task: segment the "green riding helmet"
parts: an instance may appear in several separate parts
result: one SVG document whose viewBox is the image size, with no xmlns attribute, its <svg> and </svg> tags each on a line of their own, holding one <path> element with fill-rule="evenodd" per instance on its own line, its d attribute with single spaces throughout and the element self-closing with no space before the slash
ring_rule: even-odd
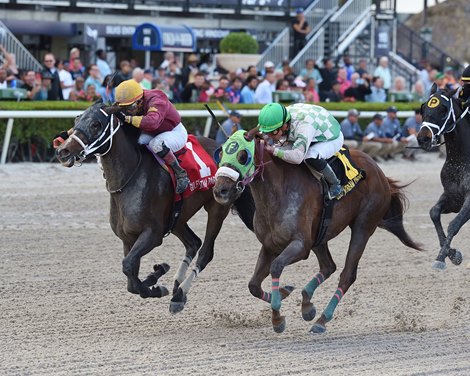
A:
<svg viewBox="0 0 470 376">
<path fill-rule="evenodd" d="M 274 131 L 282 126 L 291 120 L 291 116 L 289 112 L 284 105 L 277 103 L 271 103 L 264 106 L 260 112 L 259 117 L 259 130 L 263 133 L 269 133 Z"/>
</svg>

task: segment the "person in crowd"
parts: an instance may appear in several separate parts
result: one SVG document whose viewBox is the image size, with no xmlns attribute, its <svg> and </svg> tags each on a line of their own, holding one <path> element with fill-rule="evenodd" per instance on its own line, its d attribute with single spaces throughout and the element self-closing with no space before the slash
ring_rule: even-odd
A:
<svg viewBox="0 0 470 376">
<path fill-rule="evenodd" d="M 403 158 L 407 160 L 414 161 L 416 160 L 416 155 L 419 150 L 419 145 L 417 139 L 417 135 L 421 127 L 423 120 L 420 108 L 414 110 L 415 114 L 405 120 L 402 130 L 402 137 L 406 139 L 408 148 L 405 149 L 403 153 Z"/>
<path fill-rule="evenodd" d="M 387 96 L 385 89 L 383 87 L 383 80 L 382 78 L 378 76 L 374 76 L 372 79 L 372 84 L 370 88 L 371 89 L 371 93 L 367 95 L 366 96 L 365 98 L 367 102 L 376 103 L 382 103 L 386 102 Z"/>
<path fill-rule="evenodd" d="M 182 101 L 180 95 L 181 90 L 176 79 L 176 74 L 173 72 L 168 72 L 165 77 L 168 85 L 169 94 L 168 95 L 169 98 L 172 103 L 179 103 Z"/>
<path fill-rule="evenodd" d="M 20 87 L 27 91 L 27 95 L 26 96 L 29 100 L 33 100 L 35 96 L 39 91 L 41 87 L 41 81 L 40 77 L 36 77 L 36 72 L 32 70 L 28 70 L 25 75 L 23 85 Z M 3 68 L 0 67 L 0 81 L 1 79 L 2 74 L 1 72 Z"/>
<path fill-rule="evenodd" d="M 100 71 L 97 65 L 95 64 L 90 64 L 87 69 L 88 73 L 88 75 L 85 81 L 84 85 L 84 89 L 86 92 L 89 85 L 94 85 L 95 89 L 101 86 L 103 80 L 102 79 L 100 75 Z"/>
<path fill-rule="evenodd" d="M 324 100 L 326 102 L 341 102 L 343 99 L 343 97 L 340 90 L 342 84 L 338 81 L 334 81 L 331 89 L 327 94 L 326 92 L 326 96 Z"/>
<path fill-rule="evenodd" d="M 412 97 L 412 101 L 417 102 L 424 102 L 428 99 L 429 95 L 426 92 L 425 86 L 421 80 L 417 80 L 414 85 L 411 93 Z"/>
<path fill-rule="evenodd" d="M 368 62 L 366 59 L 362 58 L 360 60 L 359 58 L 358 66 L 356 70 L 356 71 L 362 79 L 364 75 L 364 74 L 369 75 L 368 66 Z"/>
<path fill-rule="evenodd" d="M 116 103 L 121 107 L 125 117 L 125 121 L 129 126 L 133 126 L 142 130 L 139 139 L 139 144 L 148 144 L 150 148 L 172 168 L 175 173 L 176 181 L 176 194 L 182 194 L 186 189 L 189 184 L 189 179 L 187 173 L 180 165 L 174 153 L 180 150 L 186 144 L 188 135 L 185 127 L 181 122 L 181 117 L 174 106 L 168 99 L 167 95 L 159 90 L 143 90 L 141 86 L 133 80 L 126 80 L 116 87 Z M 200 73 L 200 77 L 204 80 L 204 76 Z"/>
<path fill-rule="evenodd" d="M 299 72 L 299 75 L 306 83 L 309 78 L 313 78 L 315 81 L 315 85 L 316 85 L 315 89 L 318 93 L 319 90 L 318 85 L 323 81 L 322 76 L 319 69 L 316 65 L 316 63 L 314 59 L 307 59 L 305 63 L 305 67 Z"/>
<path fill-rule="evenodd" d="M 319 69 L 322 77 L 322 81 L 319 85 L 319 92 L 321 101 L 325 101 L 330 94 L 333 88 L 333 84 L 337 82 L 337 71 L 335 70 L 333 61 L 329 58 L 325 58 L 323 61 L 323 68 Z"/>
<path fill-rule="evenodd" d="M 75 85 L 72 89 L 70 93 L 69 100 L 74 101 L 85 101 L 86 99 L 86 94 L 84 90 L 84 81 L 85 81 L 83 77 L 79 76 L 80 77 L 77 77 L 75 81 Z"/>
<path fill-rule="evenodd" d="M 50 73 L 51 81 L 50 86 L 48 92 L 48 100 L 63 100 L 63 96 L 62 91 L 60 79 L 57 68 L 55 66 L 56 61 L 54 54 L 50 53 L 46 53 L 44 57 L 44 68 L 42 72 L 43 80 L 44 82 L 44 76 L 50 76 L 46 73 Z"/>
<path fill-rule="evenodd" d="M 400 122 L 397 116 L 397 108 L 394 106 L 389 106 L 386 111 L 387 115 L 384 119 L 382 127 L 386 137 L 394 140 L 392 153 L 388 157 L 393 158 L 395 154 L 400 153 L 405 147 L 407 143 L 405 139 L 402 138 L 402 130 Z"/>
<path fill-rule="evenodd" d="M 289 80 L 289 85 L 292 84 L 296 77 L 293 69 L 290 65 L 290 61 L 288 60 L 284 60 L 280 69 L 280 70 L 283 74 L 284 80 L 285 78 L 288 82 Z"/>
<path fill-rule="evenodd" d="M 303 8 L 297 8 L 296 12 L 296 16 L 292 23 L 293 35 L 293 57 L 297 55 L 304 47 L 307 41 L 307 35 L 310 33 L 311 29 L 306 20 Z"/>
<path fill-rule="evenodd" d="M 213 94 L 215 89 L 214 88 L 209 80 L 205 78 L 205 74 L 203 72 L 199 72 L 204 75 L 204 81 L 203 81 L 201 90 L 197 101 L 200 103 L 205 103 L 209 102 Z"/>
<path fill-rule="evenodd" d="M 105 77 L 101 86 L 97 88 L 97 92 L 101 97 L 103 100 L 103 102 L 111 104 L 115 102 L 115 88 L 111 85 L 110 81 L 113 75 L 111 74 L 110 74 Z"/>
<path fill-rule="evenodd" d="M 231 111 L 228 119 L 223 122 L 221 126 L 222 129 L 219 128 L 216 134 L 216 138 L 215 139 L 218 146 L 222 145 L 230 136 L 238 130 L 242 129 L 241 123 L 241 119 L 242 115 L 236 111 Z"/>
<path fill-rule="evenodd" d="M 402 150 L 402 146 L 399 142 L 392 138 L 387 136 L 384 131 L 382 126 L 383 124 L 383 116 L 380 114 L 375 114 L 372 119 L 372 121 L 366 128 L 364 133 L 367 140 L 380 143 L 381 147 L 378 156 L 384 159 L 384 160 L 388 160 L 393 155 L 397 152 Z"/>
<path fill-rule="evenodd" d="M 74 64 L 75 59 L 79 63 L 78 68 L 79 69 L 83 72 L 85 72 L 85 68 L 82 65 L 80 58 L 80 49 L 76 47 L 75 47 L 71 49 L 69 55 L 69 65 L 71 66 L 75 65 Z"/>
<path fill-rule="evenodd" d="M 113 80 L 113 84 L 116 88 L 121 82 L 131 79 L 132 72 L 132 68 L 130 62 L 127 60 L 122 60 L 119 65 L 120 69 L 116 74 Z"/>
<path fill-rule="evenodd" d="M 7 87 L 18 87 L 22 85 L 22 83 L 18 82 L 18 76 L 20 72 L 16 63 L 15 54 L 8 52 L 6 48 L 0 43 L 0 53 L 3 58 L 3 67 L 7 73 L 6 80 L 8 82 Z"/>
<path fill-rule="evenodd" d="M 272 94 L 275 90 L 275 86 L 276 78 L 274 73 L 267 73 L 264 80 L 258 85 L 255 91 L 255 103 L 265 104 L 272 103 L 273 99 L 272 98 Z"/>
<path fill-rule="evenodd" d="M 235 77 L 232 81 L 231 85 L 227 88 L 226 93 L 227 96 L 230 103 L 242 103 L 241 91 L 243 84 L 243 82 L 241 78 L 237 77 Z"/>
<path fill-rule="evenodd" d="M 422 68 L 419 73 L 419 78 L 420 80 L 423 84 L 424 88 L 425 96 L 429 96 L 429 95 L 433 81 L 431 81 L 431 72 L 433 69 L 431 63 L 427 61 L 423 61 L 421 64 Z"/>
<path fill-rule="evenodd" d="M 391 71 L 389 67 L 389 60 L 387 56 L 382 56 L 379 60 L 379 64 L 374 71 L 374 76 L 379 76 L 383 81 L 384 82 L 383 87 L 386 93 L 388 93 L 388 92 L 392 86 L 392 76 Z"/>
<path fill-rule="evenodd" d="M 369 81 L 360 77 L 358 73 L 354 72 L 351 76 L 351 86 L 345 90 L 344 95 L 344 101 L 355 102 L 359 101 L 360 102 L 364 102 L 367 95 L 372 93 L 370 86 Z"/>
<path fill-rule="evenodd" d="M 343 59 L 343 66 L 346 71 L 347 75 L 347 80 L 351 81 L 351 77 L 355 70 L 354 66 L 349 55 L 344 55 L 342 61 Z"/>
<path fill-rule="evenodd" d="M 325 109 L 319 106 L 303 103 L 297 103 L 286 107 L 278 103 L 271 103 L 264 106 L 260 112 L 258 120 L 259 130 L 274 142 L 274 147 L 268 143 L 264 146 L 266 151 L 274 156 L 292 164 L 300 164 L 304 162 L 311 168 L 321 173 L 329 186 L 328 197 L 332 199 L 338 196 L 342 191 L 339 179 L 326 161 L 329 158 L 339 151 L 343 144 L 344 139 L 339 122 Z M 279 144 L 282 138 L 284 143 Z"/>
<path fill-rule="evenodd" d="M 350 148 L 355 148 L 364 152 L 371 156 L 372 158 L 376 158 L 379 153 L 382 147 L 381 143 L 372 141 L 367 138 L 361 128 L 358 122 L 359 116 L 359 112 L 355 109 L 349 109 L 347 116 L 341 123 L 341 130 L 344 136 L 344 144 Z"/>
<path fill-rule="evenodd" d="M 241 102 L 247 104 L 251 104 L 255 103 L 255 91 L 258 85 L 258 76 L 254 75 L 251 75 L 247 77 L 245 84 L 241 91 Z"/>
<path fill-rule="evenodd" d="M 68 100 L 71 91 L 74 86 L 74 82 L 71 73 L 67 70 L 69 62 L 61 59 L 60 58 L 57 62 L 57 67 L 60 80 L 60 84 L 62 91 L 63 98 L 64 100 Z"/>
<path fill-rule="evenodd" d="M 37 81 L 40 82 L 40 87 L 38 91 L 36 93 L 33 98 L 34 101 L 44 101 L 48 100 L 49 96 L 49 93 L 51 89 L 52 81 L 54 78 L 53 74 L 46 70 L 42 71 L 41 79 Z"/>
<path fill-rule="evenodd" d="M 169 68 L 170 64 L 171 63 L 175 61 L 175 57 L 173 52 L 169 51 L 166 51 L 164 55 L 164 59 L 160 65 L 159 67 L 164 69 L 167 72 L 169 72 Z"/>
<path fill-rule="evenodd" d="M 200 71 L 206 74 L 209 78 L 216 76 L 218 73 L 217 68 L 210 54 L 207 54 L 204 58 L 200 66 L 199 67 Z"/>
<path fill-rule="evenodd" d="M 227 76 L 223 75 L 221 76 L 220 76 L 218 81 L 218 85 L 214 92 L 212 96 L 212 98 L 216 100 L 223 101 L 228 100 L 228 96 L 227 91 L 229 87 L 230 83 L 229 79 Z"/>
<path fill-rule="evenodd" d="M 138 83 L 145 89 L 145 88 L 142 82 L 143 82 L 144 76 L 144 71 L 141 67 L 137 67 L 132 70 L 132 79 Z M 150 86 L 151 88 L 152 84 L 150 81 Z"/>
<path fill-rule="evenodd" d="M 188 83 L 181 93 L 180 97 L 183 103 L 197 103 L 200 97 L 201 92 L 204 88 L 203 87 L 205 80 L 204 74 L 200 72 L 197 72 L 193 83 Z"/>
<path fill-rule="evenodd" d="M 410 91 L 406 88 L 406 79 L 402 76 L 398 76 L 396 77 L 395 77 L 393 85 L 388 94 L 388 100 L 392 102 L 408 102 L 412 101 L 413 98 Z"/>
<path fill-rule="evenodd" d="M 95 84 L 91 83 L 86 87 L 85 91 L 86 97 L 86 101 L 93 102 L 94 102 L 100 99 L 102 97 L 101 96 L 97 91 Z"/>
<path fill-rule="evenodd" d="M 275 91 L 289 91 L 289 81 L 288 81 L 285 79 L 279 79 L 275 84 Z"/>
<path fill-rule="evenodd" d="M 246 71 L 247 73 L 247 77 L 251 75 L 257 77 L 259 81 L 259 79 L 261 75 L 261 73 L 260 73 L 255 65 L 249 65 Z"/>
<path fill-rule="evenodd" d="M 452 90 L 456 89 L 460 86 L 459 85 L 455 77 L 454 71 L 452 67 L 446 67 L 444 70 L 444 84 L 447 90 Z"/>
<path fill-rule="evenodd" d="M 143 70 L 143 77 L 141 82 L 140 83 L 143 88 L 143 89 L 150 90 L 152 86 L 153 75 L 152 70 L 148 68 L 148 69 Z M 165 79 L 166 81 L 166 77 L 165 75 Z"/>
<path fill-rule="evenodd" d="M 108 75 L 112 74 L 112 71 L 106 59 L 107 56 L 105 51 L 103 49 L 99 49 L 95 52 L 96 58 L 96 64 L 98 67 L 100 73 L 100 77 L 104 78 Z"/>
<path fill-rule="evenodd" d="M 0 89 L 4 89 L 11 88 L 12 86 L 12 81 L 8 81 L 7 78 L 7 70 L 3 67 L 5 66 L 0 66 Z"/>
<path fill-rule="evenodd" d="M 275 64 L 271 61 L 266 61 L 264 64 L 264 77 L 265 77 L 267 73 L 275 73 Z"/>
<path fill-rule="evenodd" d="M 439 90 L 445 90 L 446 89 L 445 76 L 442 72 L 438 71 L 435 75 L 434 80 Z"/>
<path fill-rule="evenodd" d="M 337 81 L 340 82 L 340 92 L 343 98 L 344 98 L 344 94 L 347 89 L 351 86 L 351 82 L 347 79 L 347 72 L 345 68 L 339 68 L 338 71 Z"/>
<path fill-rule="evenodd" d="M 305 101 L 309 103 L 319 103 L 320 101 L 320 97 L 318 93 L 316 87 L 317 87 L 314 77 L 309 77 L 311 78 L 307 78 L 305 87 L 303 90 Z"/>
<path fill-rule="evenodd" d="M 193 83 L 195 80 L 196 73 L 199 72 L 198 64 L 199 60 L 196 54 L 190 54 L 187 59 L 187 63 L 181 70 L 181 83 L 184 88 L 189 83 Z"/>
<path fill-rule="evenodd" d="M 76 57 L 71 60 L 71 64 L 69 61 L 69 71 L 72 77 L 73 81 L 74 81 L 79 77 L 85 77 L 85 69 L 82 64 L 79 57 Z"/>
<path fill-rule="evenodd" d="M 165 78 L 165 75 L 167 71 L 165 68 L 159 67 L 155 73 L 155 77 L 153 78 L 158 78 L 162 80 L 166 79 Z"/>
</svg>

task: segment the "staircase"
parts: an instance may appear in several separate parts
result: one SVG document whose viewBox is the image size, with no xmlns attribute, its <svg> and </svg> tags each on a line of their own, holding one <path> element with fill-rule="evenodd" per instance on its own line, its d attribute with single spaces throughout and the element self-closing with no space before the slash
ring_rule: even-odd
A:
<svg viewBox="0 0 470 376">
<path fill-rule="evenodd" d="M 42 71 L 42 66 L 40 62 L 36 60 L 36 59 L 10 31 L 3 22 L 0 21 L 0 42 L 5 48 L 8 53 L 14 55 L 16 64 L 18 68 L 37 71 Z M 3 64 L 4 62 L 4 56 L 0 55 L 0 63 Z"/>
</svg>

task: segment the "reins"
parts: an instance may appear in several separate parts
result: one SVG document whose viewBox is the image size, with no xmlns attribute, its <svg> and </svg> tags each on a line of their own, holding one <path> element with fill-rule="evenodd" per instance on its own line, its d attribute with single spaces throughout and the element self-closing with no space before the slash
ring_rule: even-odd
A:
<svg viewBox="0 0 470 376">
<path fill-rule="evenodd" d="M 139 159 L 137 164 L 133 172 L 132 173 L 123 185 L 118 189 L 114 190 L 110 190 L 108 186 L 108 181 L 106 187 L 109 193 L 112 194 L 121 193 L 137 172 L 138 171 L 142 161 L 142 153 L 139 147 L 135 148 L 138 150 L 139 154 Z"/>
<path fill-rule="evenodd" d="M 264 162 L 264 142 L 257 142 L 257 144 L 255 140 L 255 146 L 256 154 L 260 155 L 260 162 L 257 166 L 254 161 L 255 167 L 255 171 L 250 175 L 246 176 L 241 180 L 237 182 L 236 187 L 237 191 L 241 193 L 245 190 L 246 185 L 250 184 L 257 176 L 261 176 L 261 178 L 264 182 L 264 178 L 263 175 L 265 166 L 273 161 Z"/>
</svg>

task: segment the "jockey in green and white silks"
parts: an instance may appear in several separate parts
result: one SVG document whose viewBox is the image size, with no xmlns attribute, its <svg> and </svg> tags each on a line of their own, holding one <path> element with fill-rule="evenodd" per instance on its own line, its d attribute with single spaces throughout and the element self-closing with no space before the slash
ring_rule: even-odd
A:
<svg viewBox="0 0 470 376">
<path fill-rule="evenodd" d="M 267 150 L 275 156 L 289 163 L 296 164 L 305 163 L 322 173 L 330 187 L 329 192 L 330 200 L 341 193 L 341 187 L 336 175 L 326 161 L 342 148 L 344 139 L 339 122 L 324 108 L 316 105 L 300 103 L 291 105 L 286 108 L 282 104 L 272 103 L 263 107 L 259 116 L 259 130 L 266 134 L 275 142 L 274 146 L 267 145 Z"/>
</svg>

